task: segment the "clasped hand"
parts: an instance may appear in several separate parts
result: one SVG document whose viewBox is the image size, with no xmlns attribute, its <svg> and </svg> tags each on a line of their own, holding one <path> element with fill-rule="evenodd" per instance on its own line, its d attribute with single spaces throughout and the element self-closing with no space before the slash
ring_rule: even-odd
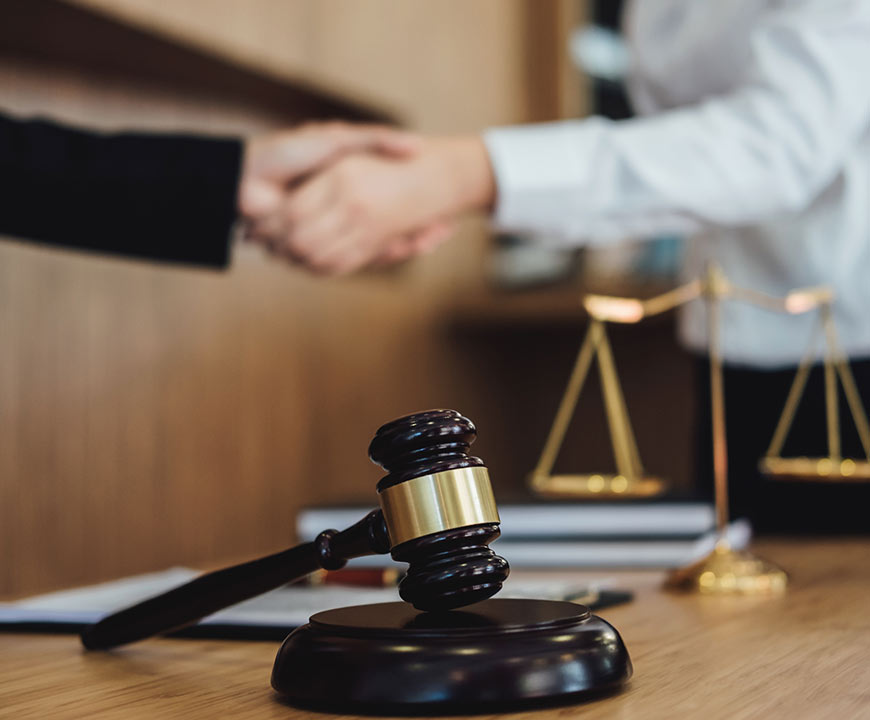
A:
<svg viewBox="0 0 870 720">
<path fill-rule="evenodd" d="M 252 138 L 246 142 L 238 193 L 238 212 L 245 222 L 245 239 L 262 245 L 275 255 L 320 274 L 347 274 L 368 266 L 394 263 L 432 250 L 450 235 L 452 218 L 462 211 L 491 203 L 492 179 L 482 142 L 477 138 L 423 138 L 385 126 L 321 123 Z"/>
</svg>

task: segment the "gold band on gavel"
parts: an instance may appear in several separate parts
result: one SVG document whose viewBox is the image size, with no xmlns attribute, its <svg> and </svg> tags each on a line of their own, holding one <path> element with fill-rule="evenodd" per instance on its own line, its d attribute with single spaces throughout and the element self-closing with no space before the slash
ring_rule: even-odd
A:
<svg viewBox="0 0 870 720">
<path fill-rule="evenodd" d="M 417 477 L 390 487 L 379 493 L 379 499 L 389 533 L 391 545 L 396 546 L 409 540 L 455 528 L 486 523 L 499 523 L 499 518 L 487 470 L 480 466 L 446 471 Z"/>
</svg>

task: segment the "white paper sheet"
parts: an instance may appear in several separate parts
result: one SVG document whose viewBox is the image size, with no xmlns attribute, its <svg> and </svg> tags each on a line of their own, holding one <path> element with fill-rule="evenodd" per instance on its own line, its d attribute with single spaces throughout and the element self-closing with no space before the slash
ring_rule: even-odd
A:
<svg viewBox="0 0 870 720">
<path fill-rule="evenodd" d="M 171 589 L 196 577 L 199 573 L 191 569 L 176 567 L 165 571 L 140 575 L 101 584 L 37 596 L 10 603 L 0 603 L 0 623 L 93 623 L 109 613 Z M 264 626 L 280 626 L 293 627 L 306 623 L 311 615 L 320 611 L 352 605 L 398 601 L 397 587 L 372 588 L 333 585 L 317 586 L 291 586 L 283 587 L 226 609 L 204 619 L 202 623 L 245 627 Z M 510 578 L 499 597 L 534 597 L 548 599 L 572 599 L 586 595 L 590 587 L 589 582 L 581 586 L 576 582 L 555 582 L 551 580 Z M 603 588 L 610 584 L 606 578 L 594 583 L 595 588 Z"/>
</svg>

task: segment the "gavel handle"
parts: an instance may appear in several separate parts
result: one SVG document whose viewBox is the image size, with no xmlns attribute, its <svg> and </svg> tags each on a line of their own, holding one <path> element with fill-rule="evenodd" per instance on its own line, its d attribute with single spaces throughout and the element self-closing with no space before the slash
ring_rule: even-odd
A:
<svg viewBox="0 0 870 720">
<path fill-rule="evenodd" d="M 80 639 L 88 650 L 107 649 L 181 628 L 224 608 L 269 591 L 318 569 L 339 569 L 351 558 L 388 552 L 391 547 L 382 512 L 374 509 L 360 521 L 344 531 L 325 530 L 313 541 L 252 561 L 205 574 L 183 585 L 108 616 L 83 631 Z"/>
</svg>

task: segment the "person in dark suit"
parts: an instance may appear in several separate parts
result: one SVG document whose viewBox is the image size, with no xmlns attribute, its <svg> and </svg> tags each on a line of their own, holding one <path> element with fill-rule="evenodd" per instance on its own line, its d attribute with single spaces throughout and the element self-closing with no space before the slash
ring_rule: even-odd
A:
<svg viewBox="0 0 870 720">
<path fill-rule="evenodd" d="M 293 259 L 285 244 L 295 229 L 286 216 L 286 193 L 291 184 L 353 152 L 366 152 L 394 158 L 414 153 L 416 142 L 411 135 L 385 126 L 330 123 L 312 124 L 246 139 L 131 132 L 108 134 L 72 128 L 42 119 L 19 119 L 0 114 L 0 234 L 70 248 L 216 268 L 229 265 L 232 229 L 237 220 L 242 220 L 248 237 L 274 249 L 275 254 Z M 432 230 L 407 235 L 402 242 L 415 243 Z"/>
</svg>

